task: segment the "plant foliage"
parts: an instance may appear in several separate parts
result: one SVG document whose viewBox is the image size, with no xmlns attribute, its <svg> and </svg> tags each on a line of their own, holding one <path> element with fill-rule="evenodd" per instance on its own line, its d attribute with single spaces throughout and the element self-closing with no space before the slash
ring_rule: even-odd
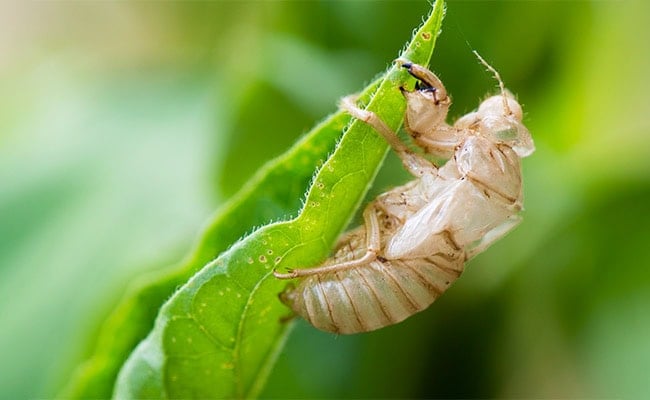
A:
<svg viewBox="0 0 650 400">
<path fill-rule="evenodd" d="M 292 324 L 282 321 L 289 311 L 276 299 L 286 283 L 273 277 L 272 272 L 277 267 L 310 267 L 323 259 L 360 204 L 387 151 L 387 144 L 368 126 L 338 111 L 318 125 L 284 155 L 266 165 L 230 202 L 216 217 L 206 230 L 191 257 L 174 269 L 142 281 L 128 295 L 104 326 L 94 354 L 80 369 L 65 393 L 69 397 L 105 397 L 113 393 L 116 398 L 212 398 L 255 397 L 261 389 Z M 359 99 L 396 131 L 402 123 L 404 102 L 399 89 L 411 79 L 405 71 L 394 66 L 362 91 Z M 437 0 L 431 13 L 401 55 L 417 63 L 428 65 L 444 14 L 444 3 Z M 307 194 L 297 218 L 263 226 L 227 249 L 229 245 L 253 226 L 294 213 L 303 192 Z M 315 177 L 312 171 L 320 165 Z M 155 311 L 163 304 L 156 317 Z"/>
</svg>

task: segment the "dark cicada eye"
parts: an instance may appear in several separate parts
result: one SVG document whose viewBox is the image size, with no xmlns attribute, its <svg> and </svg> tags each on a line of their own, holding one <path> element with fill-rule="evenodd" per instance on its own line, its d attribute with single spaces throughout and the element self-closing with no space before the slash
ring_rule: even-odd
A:
<svg viewBox="0 0 650 400">
<path fill-rule="evenodd" d="M 434 91 L 437 89 L 431 86 L 430 86 L 424 82 L 419 80 L 417 80 L 415 85 L 415 89 L 419 91 Z"/>
</svg>

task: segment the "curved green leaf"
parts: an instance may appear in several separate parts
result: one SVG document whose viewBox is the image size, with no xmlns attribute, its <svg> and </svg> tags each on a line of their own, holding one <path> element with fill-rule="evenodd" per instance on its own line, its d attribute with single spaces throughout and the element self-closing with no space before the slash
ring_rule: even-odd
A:
<svg viewBox="0 0 650 400">
<path fill-rule="evenodd" d="M 321 164 L 333 150 L 342 130 L 349 122 L 349 116 L 339 112 L 332 115 L 314 128 L 283 155 L 266 164 L 216 215 L 201 235 L 201 240 L 188 258 L 174 267 L 145 277 L 136 282 L 105 323 L 101 331 L 92 356 L 80 366 L 60 396 L 67 398 L 110 398 L 118 371 L 135 347 L 151 331 L 160 306 L 178 287 L 190 279 L 192 275 L 252 228 L 297 212 L 301 206 L 301 197 L 308 187 L 312 177 L 314 165 Z M 379 81 L 370 86 L 377 88 Z"/>
<path fill-rule="evenodd" d="M 333 153 L 314 178 L 299 216 L 293 220 L 267 225 L 248 236 L 198 272 L 163 305 L 150 335 L 138 345 L 120 372 L 114 394 L 118 398 L 213 398 L 254 397 L 259 391 L 291 325 L 280 321 L 289 313 L 276 297 L 286 283 L 273 277 L 272 272 L 277 266 L 308 267 L 320 262 L 330 251 L 332 243 L 344 228 L 359 205 L 387 151 L 387 144 L 366 124 L 355 120 L 349 127 Z M 375 111 L 392 129 L 398 129 L 403 117 L 404 103 L 399 87 L 411 79 L 404 70 L 391 67 L 375 93 L 371 87 L 364 92 L 366 96 L 372 94 L 368 109 Z M 443 15 L 443 2 L 437 1 L 429 18 L 417 32 L 402 56 L 422 64 L 428 64 Z"/>
<path fill-rule="evenodd" d="M 283 155 L 266 164 L 215 216 L 200 236 L 200 241 L 189 257 L 174 267 L 145 277 L 136 282 L 105 323 L 98 338 L 93 355 L 81 365 L 61 395 L 67 398 L 109 398 L 119 369 L 136 346 L 151 330 L 160 306 L 179 286 L 189 280 L 191 276 L 234 242 L 250 231 L 252 226 L 258 226 L 297 213 L 301 206 L 301 197 L 308 187 L 313 175 L 314 165 L 321 164 L 333 150 L 342 130 L 350 122 L 350 117 L 338 111 L 316 126 Z M 378 81 L 371 86 L 377 88 Z"/>
</svg>

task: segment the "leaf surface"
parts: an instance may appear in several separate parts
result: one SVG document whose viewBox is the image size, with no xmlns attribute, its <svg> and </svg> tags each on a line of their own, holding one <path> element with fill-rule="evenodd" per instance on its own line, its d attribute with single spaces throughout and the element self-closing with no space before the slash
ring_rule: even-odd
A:
<svg viewBox="0 0 650 400">
<path fill-rule="evenodd" d="M 60 396 L 68 398 L 106 398 L 111 396 L 118 371 L 135 347 L 151 331 L 159 308 L 175 289 L 190 279 L 192 275 L 250 230 L 252 226 L 260 226 L 274 219 L 297 213 L 301 206 L 301 197 L 309 186 L 315 165 L 321 164 L 334 149 L 340 133 L 350 120 L 349 116 L 339 112 L 330 116 L 315 127 L 283 155 L 269 162 L 218 212 L 202 233 L 199 242 L 189 257 L 176 266 L 144 277 L 135 283 L 102 327 L 92 356 L 81 365 Z"/>
</svg>

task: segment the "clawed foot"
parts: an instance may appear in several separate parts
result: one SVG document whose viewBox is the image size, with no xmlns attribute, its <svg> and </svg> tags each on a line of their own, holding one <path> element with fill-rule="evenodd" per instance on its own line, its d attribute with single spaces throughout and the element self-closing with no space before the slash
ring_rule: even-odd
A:
<svg viewBox="0 0 650 400">
<path fill-rule="evenodd" d="M 287 268 L 287 273 L 281 273 L 276 270 L 273 271 L 273 275 L 278 279 L 293 279 L 297 277 L 298 277 L 298 273 L 295 269 Z"/>
</svg>

